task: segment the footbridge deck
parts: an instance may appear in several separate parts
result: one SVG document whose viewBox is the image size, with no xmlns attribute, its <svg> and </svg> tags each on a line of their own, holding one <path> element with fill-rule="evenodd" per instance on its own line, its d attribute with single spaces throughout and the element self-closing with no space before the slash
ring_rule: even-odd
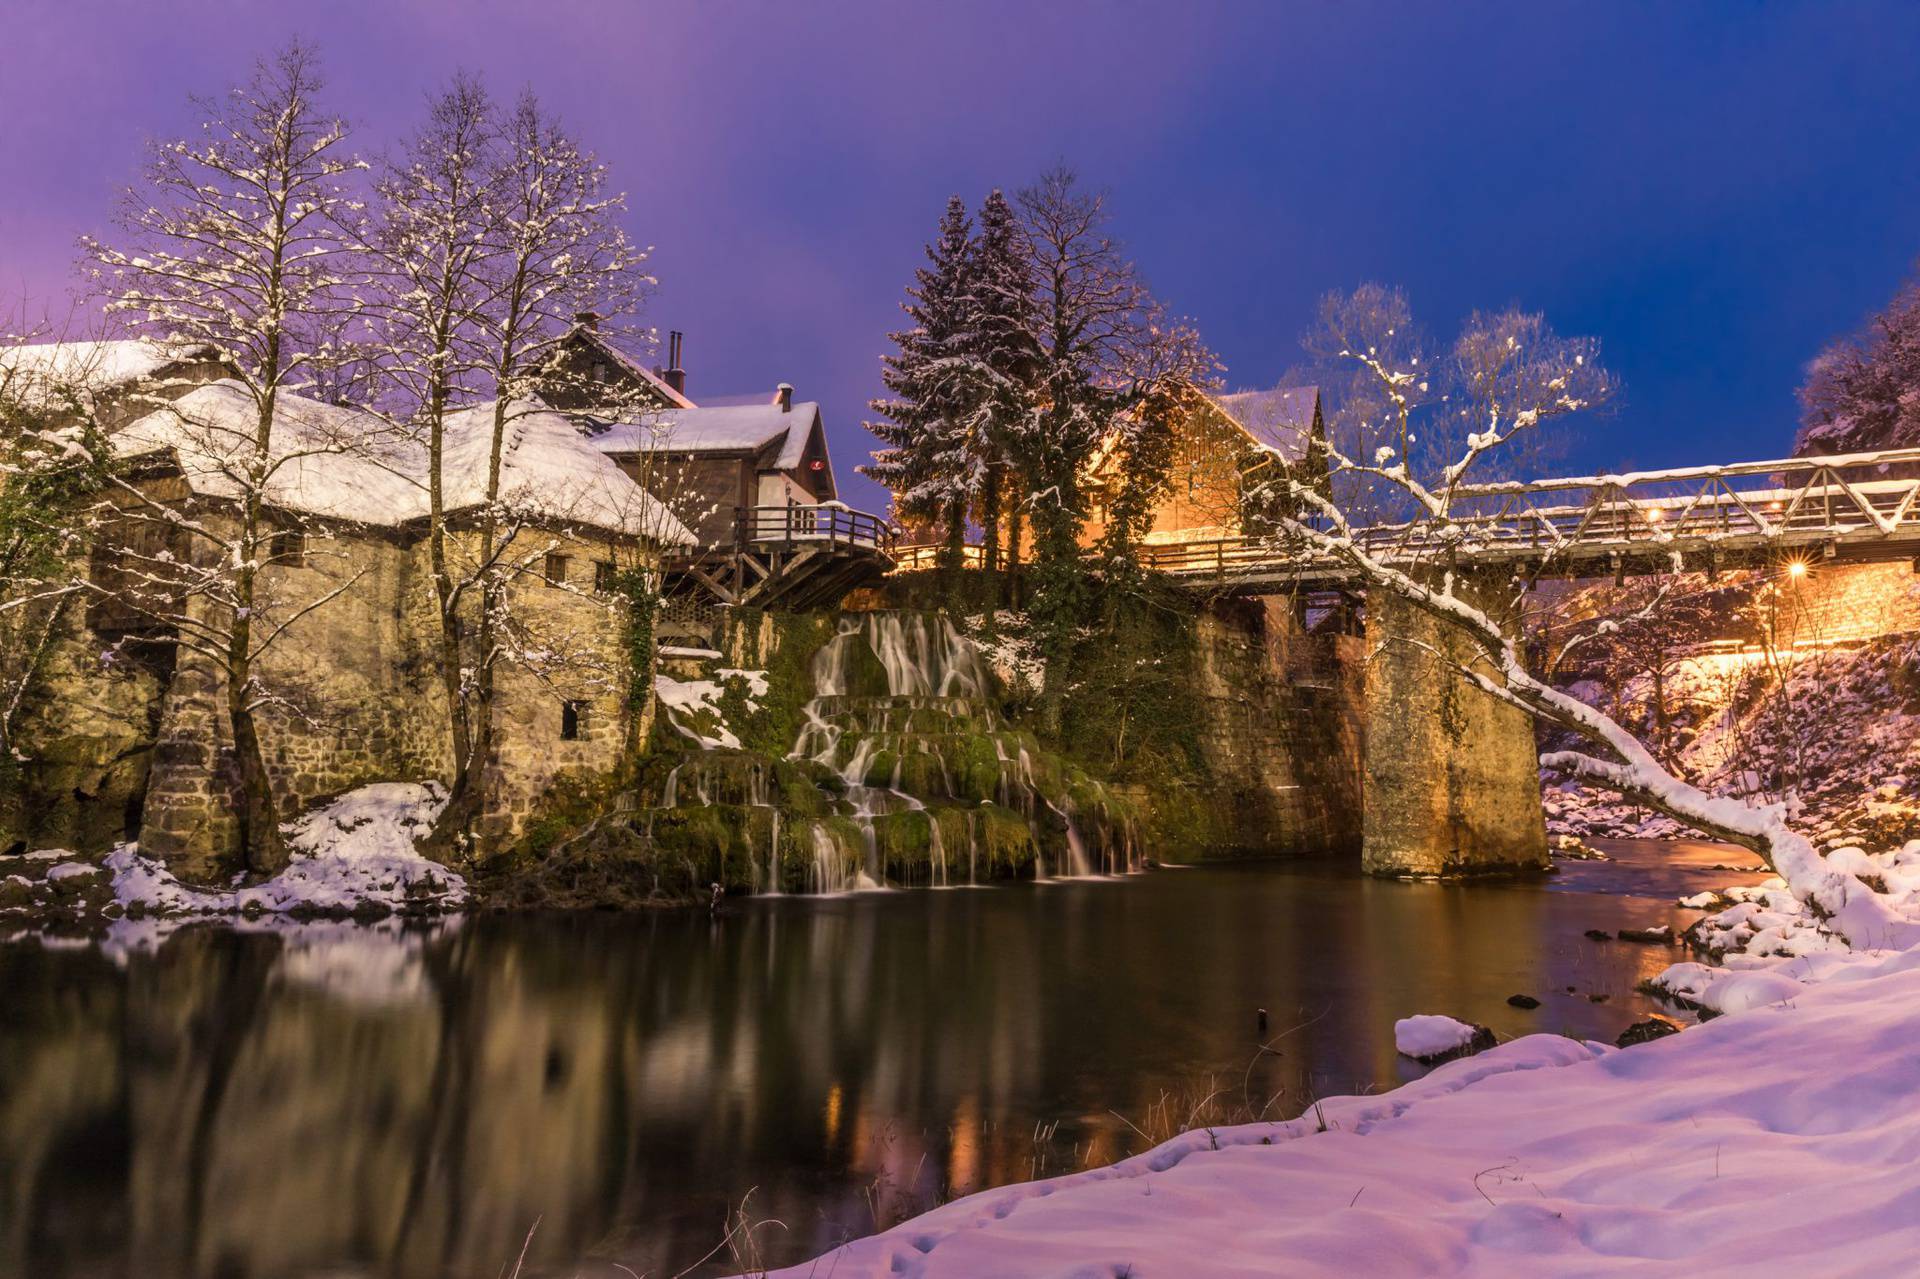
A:
<svg viewBox="0 0 1920 1279">
<path fill-rule="evenodd" d="M 1595 575 L 1741 566 L 1792 555 L 1861 561 L 1920 557 L 1920 452 L 1919 448 L 1829 457 L 1771 460 L 1667 470 L 1459 486 L 1443 499 L 1446 514 L 1366 527 L 1355 538 L 1370 553 L 1407 566 L 1443 562 L 1469 568 L 1510 564 L 1517 568 Z M 1252 593 L 1301 583 L 1337 583 L 1353 572 L 1341 559 L 1308 551 L 1279 535 L 1158 543 L 1145 549 L 1148 566 L 1180 582 Z"/>
</svg>

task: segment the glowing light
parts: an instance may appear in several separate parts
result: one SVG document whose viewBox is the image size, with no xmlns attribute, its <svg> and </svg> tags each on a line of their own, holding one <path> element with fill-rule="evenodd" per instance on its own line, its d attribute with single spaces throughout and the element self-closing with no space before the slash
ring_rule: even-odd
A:
<svg viewBox="0 0 1920 1279">
<path fill-rule="evenodd" d="M 1787 571 L 1790 577 L 1796 580 L 1803 578 L 1807 572 L 1807 565 L 1804 561 L 1796 559 L 1788 562 Z"/>
<path fill-rule="evenodd" d="M 1648 523 L 1658 523 L 1663 519 L 1664 513 L 1660 508 L 1650 508 L 1645 511 L 1645 518 Z"/>
</svg>

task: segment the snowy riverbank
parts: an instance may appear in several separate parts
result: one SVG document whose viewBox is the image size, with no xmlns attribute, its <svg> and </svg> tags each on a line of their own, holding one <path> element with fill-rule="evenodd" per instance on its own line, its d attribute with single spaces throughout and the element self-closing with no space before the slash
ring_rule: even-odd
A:
<svg viewBox="0 0 1920 1279">
<path fill-rule="evenodd" d="M 1906 1272 L 1920 1240 L 1920 951 L 1852 953 L 1834 944 L 1788 897 L 1755 893 L 1707 926 L 1719 940 L 1750 947 L 1719 968 L 1678 963 L 1660 977 L 1671 992 L 1724 1017 L 1629 1050 L 1533 1034 L 1445 1067 L 1383 1096 L 1328 1099 L 1292 1122 L 1190 1131 L 1154 1150 L 1100 1170 L 978 1193 L 780 1274 L 787 1276 L 1055 1276 L 1454 1275 L 1757 1274 L 1886 1275 Z M 1899 906 L 1919 910 L 1920 844 L 1871 861 Z"/>
<path fill-rule="evenodd" d="M 184 884 L 157 860 L 143 856 L 136 844 L 120 844 L 96 864 L 53 849 L 8 859 L 0 871 L 0 884 L 12 889 L 17 911 L 29 919 L 83 925 L 104 920 L 115 937 L 139 935 L 155 942 L 185 921 L 217 917 L 376 918 L 395 913 L 428 914 L 459 910 L 468 902 L 468 888 L 460 875 L 416 852 L 415 841 L 426 833 L 445 802 L 445 790 L 436 783 L 378 783 L 354 789 L 284 825 L 291 861 L 276 875 L 254 883 L 239 882 L 226 889 Z"/>
</svg>

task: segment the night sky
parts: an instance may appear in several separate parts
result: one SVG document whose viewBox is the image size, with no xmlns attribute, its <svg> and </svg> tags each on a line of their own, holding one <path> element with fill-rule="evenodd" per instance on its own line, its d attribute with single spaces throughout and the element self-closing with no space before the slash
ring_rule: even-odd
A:
<svg viewBox="0 0 1920 1279">
<path fill-rule="evenodd" d="M 101 228 L 114 192 L 135 174 L 142 138 L 183 128 L 187 93 L 219 90 L 291 33 L 314 37 L 327 55 L 334 100 L 372 151 L 412 127 L 426 93 L 458 67 L 480 71 L 503 98 L 530 83 L 612 167 L 631 198 L 630 231 L 657 248 L 651 324 L 686 330 L 691 394 L 752 392 L 786 380 L 825 405 L 844 492 L 857 505 L 881 500 L 851 469 L 870 445 L 860 426 L 904 283 L 948 194 L 1019 186 L 1059 159 L 1111 192 L 1117 228 L 1160 295 L 1199 323 L 1237 388 L 1269 385 L 1301 358 L 1297 341 L 1321 292 L 1371 279 L 1405 286 L 1426 328 L 1446 336 L 1469 309 L 1523 303 L 1565 332 L 1597 334 L 1625 386 L 1616 412 L 1587 426 L 1568 468 L 1658 465 L 1776 455 L 1788 447 L 1802 366 L 1822 343 L 1885 301 L 1920 250 L 1920 5 L 1504 5 L 779 3 L 335 3 L 308 5 L 0 0 L 0 305 L 65 305 L 76 234 Z"/>
</svg>

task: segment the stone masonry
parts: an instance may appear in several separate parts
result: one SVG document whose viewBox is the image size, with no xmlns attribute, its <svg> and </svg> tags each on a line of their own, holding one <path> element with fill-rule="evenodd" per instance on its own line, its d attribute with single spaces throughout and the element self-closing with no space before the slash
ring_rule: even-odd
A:
<svg viewBox="0 0 1920 1279">
<path fill-rule="evenodd" d="M 1446 876 L 1545 871 L 1549 863 L 1539 781 L 1534 725 L 1530 716 L 1475 688 L 1459 677 L 1455 665 L 1489 669 L 1458 629 L 1380 591 L 1369 598 L 1366 686 L 1366 764 L 1363 869 L 1379 875 Z M 1476 592 L 1481 607 L 1501 607 L 1505 582 L 1489 581 Z"/>
</svg>

